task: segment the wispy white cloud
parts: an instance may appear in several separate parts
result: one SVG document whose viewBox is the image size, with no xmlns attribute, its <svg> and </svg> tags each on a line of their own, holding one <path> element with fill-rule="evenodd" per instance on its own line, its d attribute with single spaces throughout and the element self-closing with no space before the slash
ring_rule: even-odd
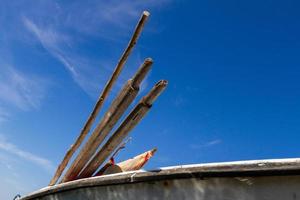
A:
<svg viewBox="0 0 300 200">
<path fill-rule="evenodd" d="M 0 123 L 4 122 L 8 120 L 10 116 L 9 112 L 3 107 L 0 106 Z"/>
<path fill-rule="evenodd" d="M 61 51 L 60 45 L 62 45 L 66 44 L 67 40 L 68 40 L 67 37 L 55 31 L 50 28 L 46 29 L 43 29 L 39 27 L 33 22 L 24 16 L 22 19 L 25 26 L 30 32 L 34 34 L 41 43 L 45 49 L 61 62 L 72 75 L 73 76 L 78 76 L 78 74 L 75 69 L 69 62 L 65 57 Z"/>
<path fill-rule="evenodd" d="M 68 43 L 72 39 L 67 39 L 68 37 L 60 33 L 54 29 L 42 27 L 39 26 L 29 19 L 23 16 L 23 21 L 25 26 L 38 40 L 47 51 L 62 64 L 70 74 L 75 82 L 86 92 L 90 95 L 93 96 L 99 85 L 99 81 L 103 81 L 104 84 L 103 78 L 99 77 L 102 73 L 102 76 L 106 71 L 99 72 L 99 69 L 91 67 L 96 64 L 91 62 L 93 61 L 89 61 L 82 56 L 75 53 L 70 49 L 68 48 L 69 44 Z M 66 39 L 60 39 L 64 37 Z"/>
<path fill-rule="evenodd" d="M 18 106 L 17 107 L 23 110 L 28 110 L 32 108 L 37 109 L 40 105 L 45 93 L 46 86 L 46 82 L 36 76 L 23 73 L 19 71 L 12 67 L 3 65 L 1 66 L 0 83 L 0 103 L 8 105 Z M 9 114 L 0 108 L 0 118 L 5 119 Z"/>
<path fill-rule="evenodd" d="M 74 1 L 68 5 L 69 9 L 64 11 L 63 6 L 60 6 L 60 12 L 65 11 L 64 15 L 68 20 L 64 21 L 63 25 L 82 33 L 89 35 L 99 36 L 105 38 L 105 39 L 116 40 L 115 36 L 119 36 L 123 37 L 129 33 L 124 34 L 124 30 L 128 30 L 132 28 L 130 26 L 132 22 L 138 18 L 142 11 L 155 8 L 158 9 L 166 6 L 170 4 L 171 0 L 162 0 L 158 1 L 152 0 L 126 0 L 120 1 L 116 0 L 108 1 L 95 1 L 91 0 L 87 3 L 83 3 L 80 1 Z M 82 13 L 78 19 L 78 12 Z"/>
<path fill-rule="evenodd" d="M 169 0 L 159 1 L 154 1 L 150 0 L 144 1 L 126 1 L 112 1 L 108 2 L 96 1 L 88 1 L 88 3 L 83 3 L 79 1 L 74 1 L 68 5 L 55 3 L 55 5 L 49 6 L 49 1 L 46 5 L 52 9 L 50 9 L 52 13 L 58 13 L 55 17 L 49 19 L 42 13 L 37 12 L 33 13 L 25 13 L 21 18 L 24 26 L 41 44 L 45 49 L 65 67 L 72 77 L 75 82 L 88 94 L 93 97 L 97 96 L 99 91 L 99 86 L 104 85 L 113 69 L 114 65 L 117 61 L 119 55 L 109 55 L 107 47 L 104 52 L 99 52 L 99 58 L 93 58 L 88 55 L 84 54 L 78 52 L 79 42 L 83 44 L 86 37 L 101 38 L 104 43 L 108 41 L 116 41 L 118 37 L 126 46 L 127 38 L 139 16 L 146 7 L 151 8 L 158 8 L 169 3 Z M 131 68 L 129 73 L 122 73 L 122 76 L 117 85 L 121 88 L 122 83 L 132 74 L 135 68 Z M 133 56 L 129 64 L 137 67 L 143 59 L 138 56 Z M 107 56 L 112 56 L 109 62 Z M 120 51 L 124 48 L 122 44 Z M 79 18 L 78 16 L 79 11 L 81 13 Z M 120 43 L 116 44 L 119 48 Z"/>
<path fill-rule="evenodd" d="M 207 147 L 209 147 L 220 144 L 221 142 L 222 144 L 222 140 L 220 139 L 214 139 L 216 140 L 212 140 L 202 144 L 190 144 L 190 148 L 195 149 L 199 149 Z"/>
<path fill-rule="evenodd" d="M 22 196 L 27 193 L 31 192 L 41 187 L 44 183 L 43 184 L 39 183 L 43 177 L 36 174 L 43 174 L 46 178 L 45 169 L 41 167 L 36 167 L 34 162 L 29 162 L 25 159 L 21 158 L 18 156 L 0 148 L 0 175 L 1 179 L 0 184 L 1 188 L 0 195 L 0 199 L 12 199 L 17 194 L 21 194 Z M 34 168 L 34 172 L 31 171 L 32 164 Z M 35 176 L 31 176 L 33 172 Z M 2 138 L 1 134 L 0 138 Z"/>
<path fill-rule="evenodd" d="M 46 170 L 50 172 L 52 172 L 54 168 L 52 162 L 47 159 L 34 154 L 21 149 L 19 147 L 8 141 L 7 141 L 3 135 L 0 135 L 0 150 L 2 150 L 8 153 L 13 154 L 19 157 L 20 158 L 38 165 L 42 167 Z"/>
</svg>

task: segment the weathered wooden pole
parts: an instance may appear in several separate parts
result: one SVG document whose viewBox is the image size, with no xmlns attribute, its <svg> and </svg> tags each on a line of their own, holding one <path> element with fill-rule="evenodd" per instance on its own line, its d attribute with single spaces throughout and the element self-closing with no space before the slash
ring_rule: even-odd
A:
<svg viewBox="0 0 300 200">
<path fill-rule="evenodd" d="M 71 145 L 64 157 L 62 161 L 59 165 L 54 175 L 49 184 L 50 186 L 55 184 L 59 178 L 69 162 L 71 158 L 75 152 L 79 147 L 88 133 L 101 108 L 111 89 L 116 80 L 121 72 L 126 61 L 128 57 L 136 43 L 144 26 L 147 19 L 150 14 L 148 11 L 144 11 L 141 17 L 127 46 L 115 68 L 115 69 L 111 77 L 104 88 L 93 109 L 78 137 L 73 145 Z"/>
<path fill-rule="evenodd" d="M 92 176 L 101 165 L 113 152 L 120 144 L 123 140 L 129 133 L 140 121 L 144 117 L 151 107 L 153 103 L 156 99 L 163 91 L 167 85 L 167 81 L 163 80 L 158 82 L 146 96 L 141 99 L 141 100 L 135 107 L 121 124 L 119 127 L 93 158 L 87 165 L 77 178 L 84 178 Z"/>
<path fill-rule="evenodd" d="M 62 182 L 66 182 L 75 179 L 86 164 L 91 158 L 96 151 L 98 147 L 109 133 L 122 115 L 135 98 L 139 90 L 139 86 L 146 75 L 149 71 L 152 65 L 152 58 L 147 58 L 134 76 L 134 77 L 127 82 L 111 105 L 108 110 L 95 129 L 85 145 L 83 147 L 78 155 L 70 167 L 67 171 L 62 180 Z"/>
</svg>

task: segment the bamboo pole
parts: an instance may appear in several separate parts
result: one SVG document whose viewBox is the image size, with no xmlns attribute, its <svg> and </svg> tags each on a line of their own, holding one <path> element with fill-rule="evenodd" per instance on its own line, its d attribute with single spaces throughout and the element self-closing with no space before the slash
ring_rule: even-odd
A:
<svg viewBox="0 0 300 200">
<path fill-rule="evenodd" d="M 139 90 L 139 86 L 142 81 L 146 75 L 149 71 L 152 65 L 152 59 L 147 58 L 136 73 L 133 78 L 128 81 L 118 95 L 109 108 L 100 122 L 95 129 L 87 142 L 83 147 L 78 155 L 70 167 L 67 171 L 62 180 L 62 182 L 68 182 L 66 181 L 74 180 L 77 176 L 96 151 L 98 147 L 105 138 L 122 115 L 135 98 Z"/>
<path fill-rule="evenodd" d="M 57 181 L 66 167 L 74 153 L 79 147 L 90 130 L 91 127 L 99 112 L 113 85 L 121 72 L 126 61 L 128 57 L 136 43 L 144 26 L 147 19 L 150 14 L 148 11 L 144 11 L 141 17 L 127 46 L 115 68 L 115 69 L 111 77 L 104 88 L 93 109 L 78 137 L 73 145 L 71 145 L 64 157 L 62 161 L 59 165 L 54 175 L 49 184 L 49 186 L 54 185 Z"/>
<path fill-rule="evenodd" d="M 141 100 L 135 107 L 109 139 L 88 164 L 83 170 L 77 178 L 84 178 L 92 176 L 101 165 L 113 152 L 120 144 L 123 140 L 129 133 L 141 120 L 146 114 L 149 110 L 156 99 L 163 91 L 167 85 L 167 81 L 163 80 L 158 82 L 146 96 L 141 99 Z"/>
</svg>

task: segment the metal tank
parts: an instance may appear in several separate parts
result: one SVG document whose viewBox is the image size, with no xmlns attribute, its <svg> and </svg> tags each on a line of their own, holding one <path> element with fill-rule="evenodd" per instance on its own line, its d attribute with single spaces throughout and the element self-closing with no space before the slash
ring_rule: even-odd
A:
<svg viewBox="0 0 300 200">
<path fill-rule="evenodd" d="M 23 200 L 115 200 L 119 199 L 126 200 L 136 200 L 140 199 L 147 200 L 156 200 L 160 199 L 177 200 L 189 199 L 190 200 L 292 200 L 300 199 L 300 159 L 277 159 L 275 160 L 267 160 L 245 161 L 203 164 L 189 165 L 162 168 L 157 170 L 149 171 L 135 171 L 82 179 L 44 188 L 21 198 Z"/>
</svg>

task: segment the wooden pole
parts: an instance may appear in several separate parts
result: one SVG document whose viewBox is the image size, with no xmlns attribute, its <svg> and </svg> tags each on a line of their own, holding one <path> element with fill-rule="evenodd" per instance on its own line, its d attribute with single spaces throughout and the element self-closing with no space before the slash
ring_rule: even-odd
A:
<svg viewBox="0 0 300 200">
<path fill-rule="evenodd" d="M 167 81 L 163 80 L 158 82 L 146 96 L 141 99 L 141 100 L 135 107 L 121 124 L 119 127 L 93 158 L 83 170 L 77 178 L 84 178 L 92 176 L 101 165 L 113 152 L 120 144 L 123 140 L 129 133 L 141 120 L 146 114 L 149 110 L 156 99 L 163 91 L 167 85 Z"/>
<path fill-rule="evenodd" d="M 123 53 L 119 61 L 116 66 L 114 71 L 111 77 L 104 88 L 93 109 L 78 137 L 73 145 L 71 145 L 64 157 L 62 161 L 59 165 L 54 175 L 49 184 L 50 186 L 55 184 L 59 178 L 69 162 L 71 158 L 75 152 L 79 147 L 88 133 L 101 108 L 111 89 L 116 80 L 121 72 L 126 61 L 128 57 L 136 43 L 139 37 L 143 27 L 150 13 L 146 11 L 144 11 L 136 27 L 127 47 Z"/>
<path fill-rule="evenodd" d="M 146 152 L 136 156 L 130 159 L 124 161 L 117 164 L 121 169 L 123 172 L 128 171 L 138 170 L 142 168 L 147 162 L 154 154 L 157 150 L 156 148 L 153 149 Z"/>
<path fill-rule="evenodd" d="M 137 170 L 141 169 L 148 161 L 154 154 L 157 150 L 156 148 L 153 149 L 136 156 L 135 157 L 116 164 L 109 162 L 102 167 L 95 175 L 95 176 L 99 176 L 104 175 L 117 173 L 130 171 Z"/>
<path fill-rule="evenodd" d="M 109 133 L 122 115 L 135 98 L 139 90 L 139 86 L 142 81 L 146 75 L 149 71 L 152 65 L 152 59 L 147 58 L 141 66 L 133 78 L 128 81 L 118 95 L 109 108 L 100 122 L 95 129 L 87 142 L 83 147 L 78 155 L 70 167 L 67 171 L 62 180 L 62 182 L 66 182 L 75 179 L 83 168 L 93 155 L 96 151 L 98 147 Z"/>
</svg>

